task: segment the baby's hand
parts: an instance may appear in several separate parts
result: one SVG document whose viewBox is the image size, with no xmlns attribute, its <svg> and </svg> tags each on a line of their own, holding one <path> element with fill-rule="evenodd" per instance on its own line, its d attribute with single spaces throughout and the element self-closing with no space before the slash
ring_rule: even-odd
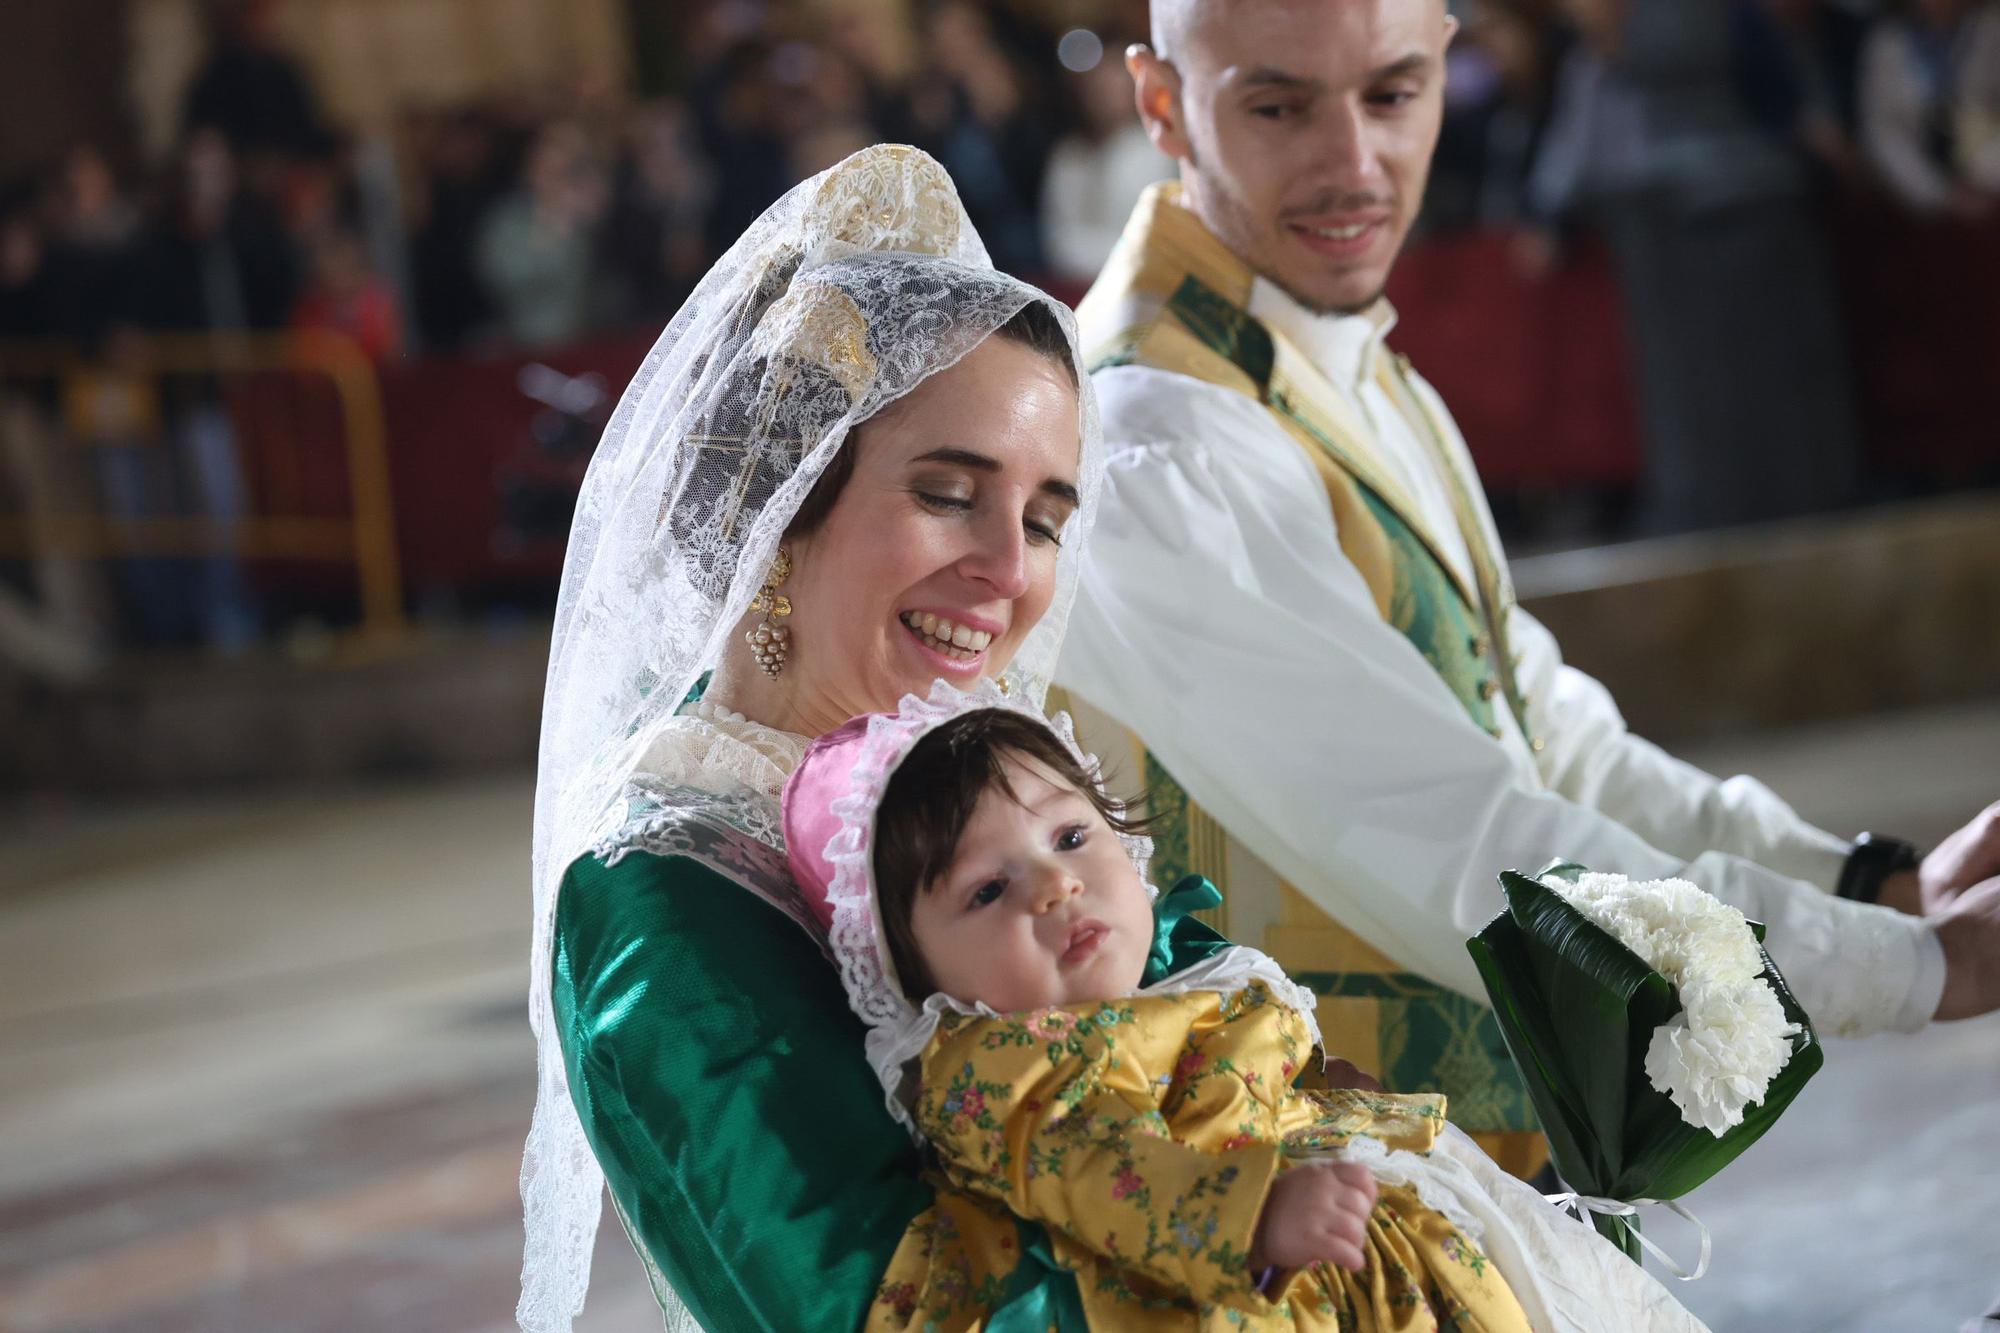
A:
<svg viewBox="0 0 2000 1333">
<path fill-rule="evenodd" d="M 1328 1059 L 1325 1065 L 1326 1084 L 1329 1089 L 1338 1090 L 1356 1089 L 1378 1093 L 1384 1091 L 1382 1083 L 1374 1077 L 1362 1071 L 1350 1061 L 1337 1057 Z"/>
<path fill-rule="evenodd" d="M 1354 1162 L 1314 1162 L 1282 1172 L 1271 1187 L 1250 1251 L 1249 1262 L 1253 1271 L 1273 1267 L 1290 1270 L 1326 1261 L 1357 1272 L 1365 1266 L 1364 1230 L 1377 1196 L 1376 1182 L 1366 1167 Z"/>
</svg>

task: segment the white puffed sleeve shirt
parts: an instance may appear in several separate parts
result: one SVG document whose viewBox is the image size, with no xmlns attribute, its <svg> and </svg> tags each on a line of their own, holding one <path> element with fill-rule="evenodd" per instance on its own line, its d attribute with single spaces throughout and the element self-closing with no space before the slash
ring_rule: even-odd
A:
<svg viewBox="0 0 2000 1333">
<path fill-rule="evenodd" d="M 1504 905 L 1495 875 L 1504 868 L 1531 872 L 1556 856 L 1636 878 L 1685 877 L 1768 926 L 1767 946 L 1821 1031 L 1841 1035 L 1920 1028 L 1934 1013 L 1944 982 L 1943 952 L 1926 922 L 1885 908 L 1840 900 L 1832 892 L 1849 843 L 1806 823 L 1766 786 L 1746 776 L 1717 780 L 1630 733 L 1605 687 L 1564 663 L 1553 634 L 1518 607 L 1507 623 L 1536 748 L 1502 708 L 1498 741 L 1478 726 L 1410 642 L 1381 618 L 1367 586 L 1340 548 L 1324 486 L 1299 443 L 1249 396 L 1158 369 L 1122 365 L 1095 374 L 1107 449 L 1107 480 L 1058 674 L 1059 683 L 1135 732 L 1221 827 L 1323 910 L 1401 965 L 1479 999 L 1484 995 L 1464 942 Z M 1374 366 L 1393 318 L 1384 304 L 1363 315 L 1316 317 L 1259 279 L 1250 312 L 1304 349 L 1348 397 L 1469 587 L 1470 562 L 1439 461 L 1378 382 Z M 1446 437 L 1441 443 L 1478 497 L 1469 455 L 1432 389 L 1418 383 Z M 1241 920 L 1232 908 L 1231 933 L 1258 944 L 1269 921 Z"/>
</svg>

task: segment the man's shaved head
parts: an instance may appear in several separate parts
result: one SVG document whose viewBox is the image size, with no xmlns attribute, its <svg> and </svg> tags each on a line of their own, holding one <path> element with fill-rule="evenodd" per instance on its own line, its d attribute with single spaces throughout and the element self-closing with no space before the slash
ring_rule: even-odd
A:
<svg viewBox="0 0 2000 1333">
<path fill-rule="evenodd" d="M 1151 47 L 1163 60 L 1181 60 L 1193 27 L 1201 18 L 1202 0 L 1152 0 L 1149 6 Z M 1206 7 L 1211 13 L 1223 7 L 1224 0 L 1217 0 Z"/>
<path fill-rule="evenodd" d="M 1233 0 L 1149 0 L 1150 39 L 1152 50 L 1163 60 L 1199 59 L 1201 30 L 1205 26 L 1225 19 L 1234 7 Z M 1432 0 L 1439 10 L 1448 11 L 1448 0 Z"/>
<path fill-rule="evenodd" d="M 1439 0 L 1151 0 L 1152 45 L 1128 52 L 1140 111 L 1156 144 L 1181 162 L 1187 204 L 1235 254 L 1309 307 L 1321 311 L 1362 309 L 1377 299 L 1419 205 L 1442 114 L 1443 57 L 1455 25 Z"/>
</svg>

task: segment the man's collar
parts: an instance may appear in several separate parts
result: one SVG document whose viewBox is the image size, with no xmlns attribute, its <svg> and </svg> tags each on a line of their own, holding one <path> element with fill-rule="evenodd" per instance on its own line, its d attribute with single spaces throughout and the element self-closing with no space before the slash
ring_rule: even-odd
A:
<svg viewBox="0 0 2000 1333">
<path fill-rule="evenodd" d="M 1246 311 L 1272 331 L 1289 340 L 1337 387 L 1351 394 L 1375 376 L 1385 339 L 1396 323 L 1396 311 L 1384 296 L 1362 311 L 1354 314 L 1318 314 L 1308 309 L 1278 285 L 1260 276 L 1253 283 Z"/>
</svg>

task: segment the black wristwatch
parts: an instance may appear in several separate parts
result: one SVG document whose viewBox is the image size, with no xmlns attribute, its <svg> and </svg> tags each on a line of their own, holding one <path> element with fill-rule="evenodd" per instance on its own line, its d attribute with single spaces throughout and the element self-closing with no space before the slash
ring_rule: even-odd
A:
<svg viewBox="0 0 2000 1333">
<path fill-rule="evenodd" d="M 1872 904 L 1878 901 L 1883 885 L 1890 876 L 1901 871 L 1918 869 L 1922 859 L 1915 845 L 1905 840 L 1864 832 L 1857 837 L 1843 866 L 1837 885 L 1838 897 Z"/>
</svg>

